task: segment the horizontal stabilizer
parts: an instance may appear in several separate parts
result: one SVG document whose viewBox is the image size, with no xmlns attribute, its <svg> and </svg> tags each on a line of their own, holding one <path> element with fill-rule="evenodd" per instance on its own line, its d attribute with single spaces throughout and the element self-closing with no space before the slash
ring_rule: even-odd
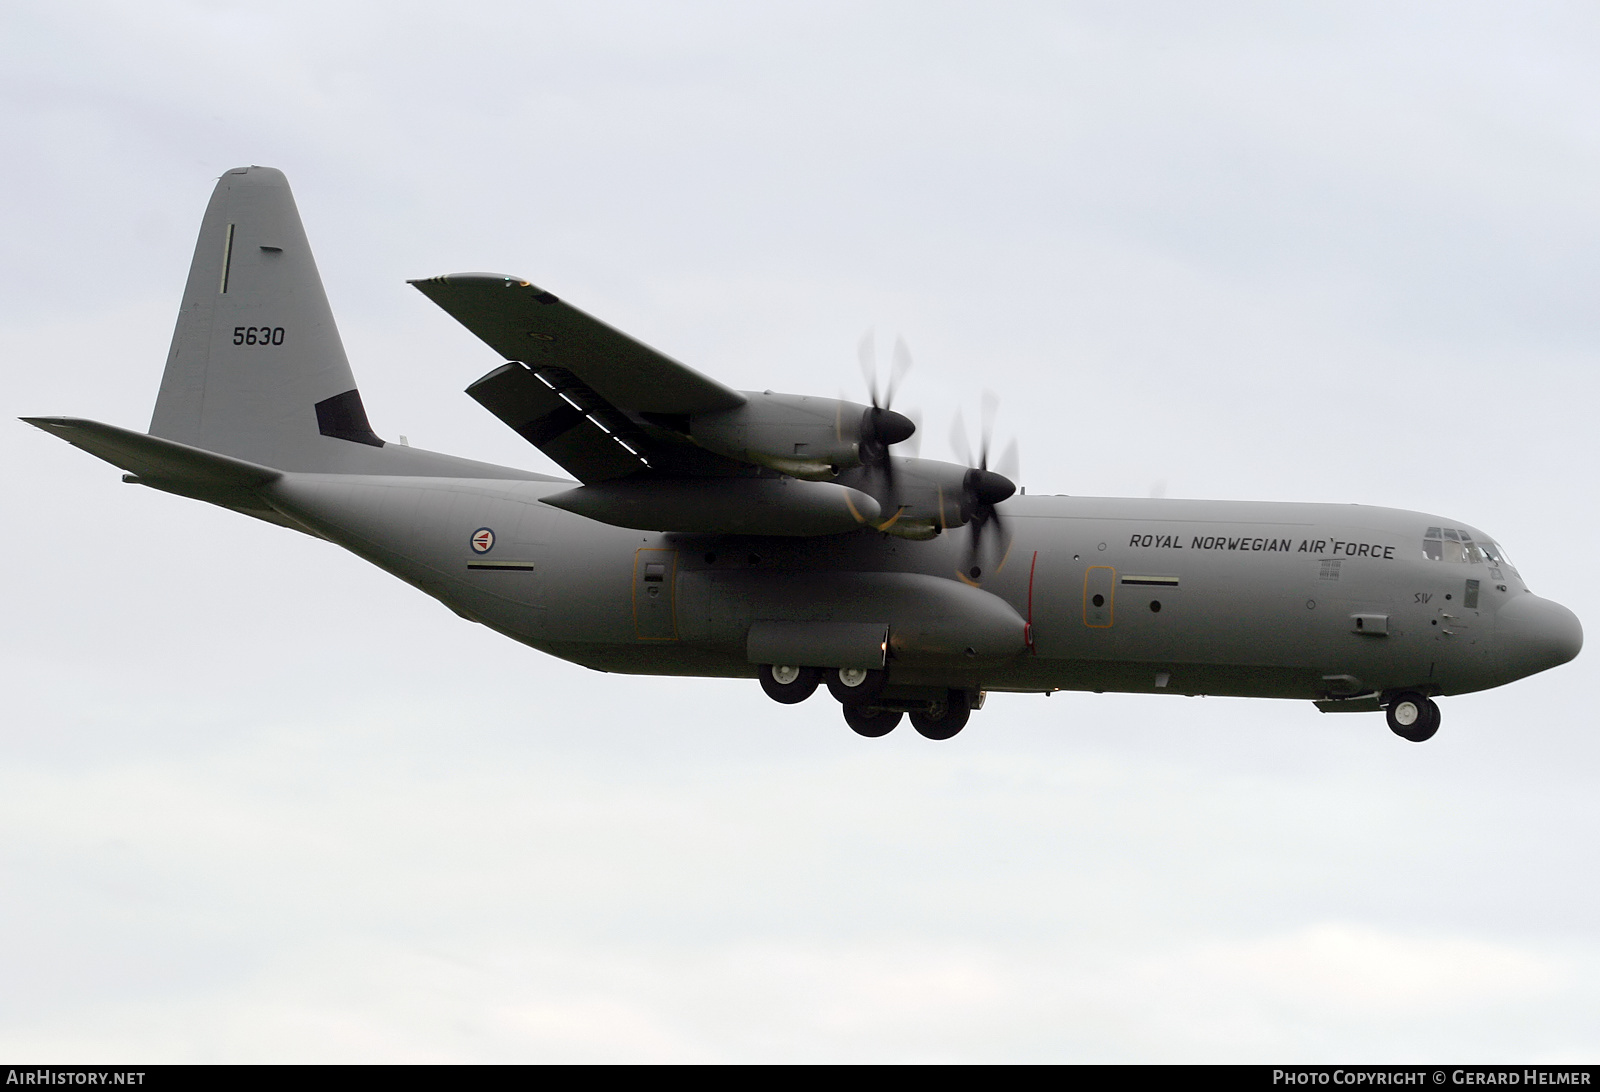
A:
<svg viewBox="0 0 1600 1092">
<path fill-rule="evenodd" d="M 814 536 L 848 533 L 880 517 L 879 504 L 869 495 L 840 485 L 789 478 L 737 478 L 670 480 L 644 478 L 589 485 L 541 498 L 543 503 L 614 526 L 685 533 Z"/>
<path fill-rule="evenodd" d="M 614 406 L 628 412 L 676 416 L 716 412 L 744 405 L 745 396 L 653 349 L 520 278 L 488 273 L 461 273 L 409 282 L 508 360 L 527 362 L 536 372 L 552 367 L 564 368 Z"/>
<path fill-rule="evenodd" d="M 90 420 L 67 417 L 34 417 L 21 419 L 130 473 L 139 483 L 233 508 L 254 510 L 268 507 L 256 496 L 257 489 L 282 477 L 280 471 L 233 457 Z"/>
</svg>

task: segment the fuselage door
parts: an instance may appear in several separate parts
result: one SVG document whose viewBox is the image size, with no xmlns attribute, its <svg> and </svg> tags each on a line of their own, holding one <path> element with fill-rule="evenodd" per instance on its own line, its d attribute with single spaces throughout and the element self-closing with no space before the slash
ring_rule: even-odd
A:
<svg viewBox="0 0 1600 1092">
<path fill-rule="evenodd" d="M 633 606 L 637 640 L 676 640 L 675 599 L 676 551 L 671 549 L 641 548 L 636 550 L 633 585 Z"/>
<path fill-rule="evenodd" d="M 1083 609 L 1084 626 L 1091 628 L 1111 628 L 1114 618 L 1114 592 L 1116 580 L 1116 569 L 1110 566 L 1092 566 L 1087 569 L 1084 582 Z"/>
</svg>

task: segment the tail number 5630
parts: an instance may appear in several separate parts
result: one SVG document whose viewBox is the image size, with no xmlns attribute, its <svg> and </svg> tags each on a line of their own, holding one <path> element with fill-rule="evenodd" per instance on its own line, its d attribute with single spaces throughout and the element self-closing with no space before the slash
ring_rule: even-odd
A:
<svg viewBox="0 0 1600 1092">
<path fill-rule="evenodd" d="M 284 327 L 250 327 L 240 326 L 233 329 L 233 345 L 271 345 L 275 346 L 283 344 L 285 333 Z"/>
</svg>

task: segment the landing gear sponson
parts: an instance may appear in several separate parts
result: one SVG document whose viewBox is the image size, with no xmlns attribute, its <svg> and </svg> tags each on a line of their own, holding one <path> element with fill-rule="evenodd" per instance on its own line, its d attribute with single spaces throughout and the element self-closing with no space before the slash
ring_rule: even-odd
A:
<svg viewBox="0 0 1600 1092">
<path fill-rule="evenodd" d="M 763 690 L 771 699 L 784 704 L 795 704 L 808 699 L 824 681 L 830 693 L 841 703 L 845 721 L 854 732 L 873 739 L 888 734 L 908 712 L 913 728 L 926 739 L 949 740 L 963 729 L 977 703 L 965 690 L 949 689 L 941 697 L 904 699 L 882 696 L 888 684 L 888 673 L 883 670 L 854 668 L 822 668 L 792 665 L 761 665 L 757 672 Z"/>
</svg>

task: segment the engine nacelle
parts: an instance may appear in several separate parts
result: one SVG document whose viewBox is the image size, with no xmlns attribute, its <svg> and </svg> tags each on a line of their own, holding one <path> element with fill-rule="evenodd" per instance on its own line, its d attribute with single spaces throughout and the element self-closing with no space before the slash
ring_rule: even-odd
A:
<svg viewBox="0 0 1600 1092">
<path fill-rule="evenodd" d="M 909 437 L 916 430 L 911 421 L 900 414 L 843 400 L 771 393 L 742 392 L 748 399 L 743 405 L 724 411 L 689 416 L 686 432 L 698 445 L 729 458 L 774 469 L 797 478 L 821 482 L 863 464 L 863 448 L 870 452 Z"/>
<path fill-rule="evenodd" d="M 842 534 L 882 520 L 879 504 L 869 495 L 838 484 L 768 477 L 676 480 L 628 479 L 595 483 L 540 498 L 542 503 L 614 526 L 687 533 L 804 536 Z"/>
<path fill-rule="evenodd" d="M 1016 488 L 1010 479 L 995 472 L 937 460 L 894 457 L 890 475 L 875 467 L 849 471 L 838 479 L 839 483 L 872 495 L 881 507 L 883 518 L 872 524 L 880 530 L 904 538 L 920 540 L 932 538 L 942 530 L 962 526 L 971 521 L 978 507 L 998 504 L 1011 496 Z"/>
</svg>

